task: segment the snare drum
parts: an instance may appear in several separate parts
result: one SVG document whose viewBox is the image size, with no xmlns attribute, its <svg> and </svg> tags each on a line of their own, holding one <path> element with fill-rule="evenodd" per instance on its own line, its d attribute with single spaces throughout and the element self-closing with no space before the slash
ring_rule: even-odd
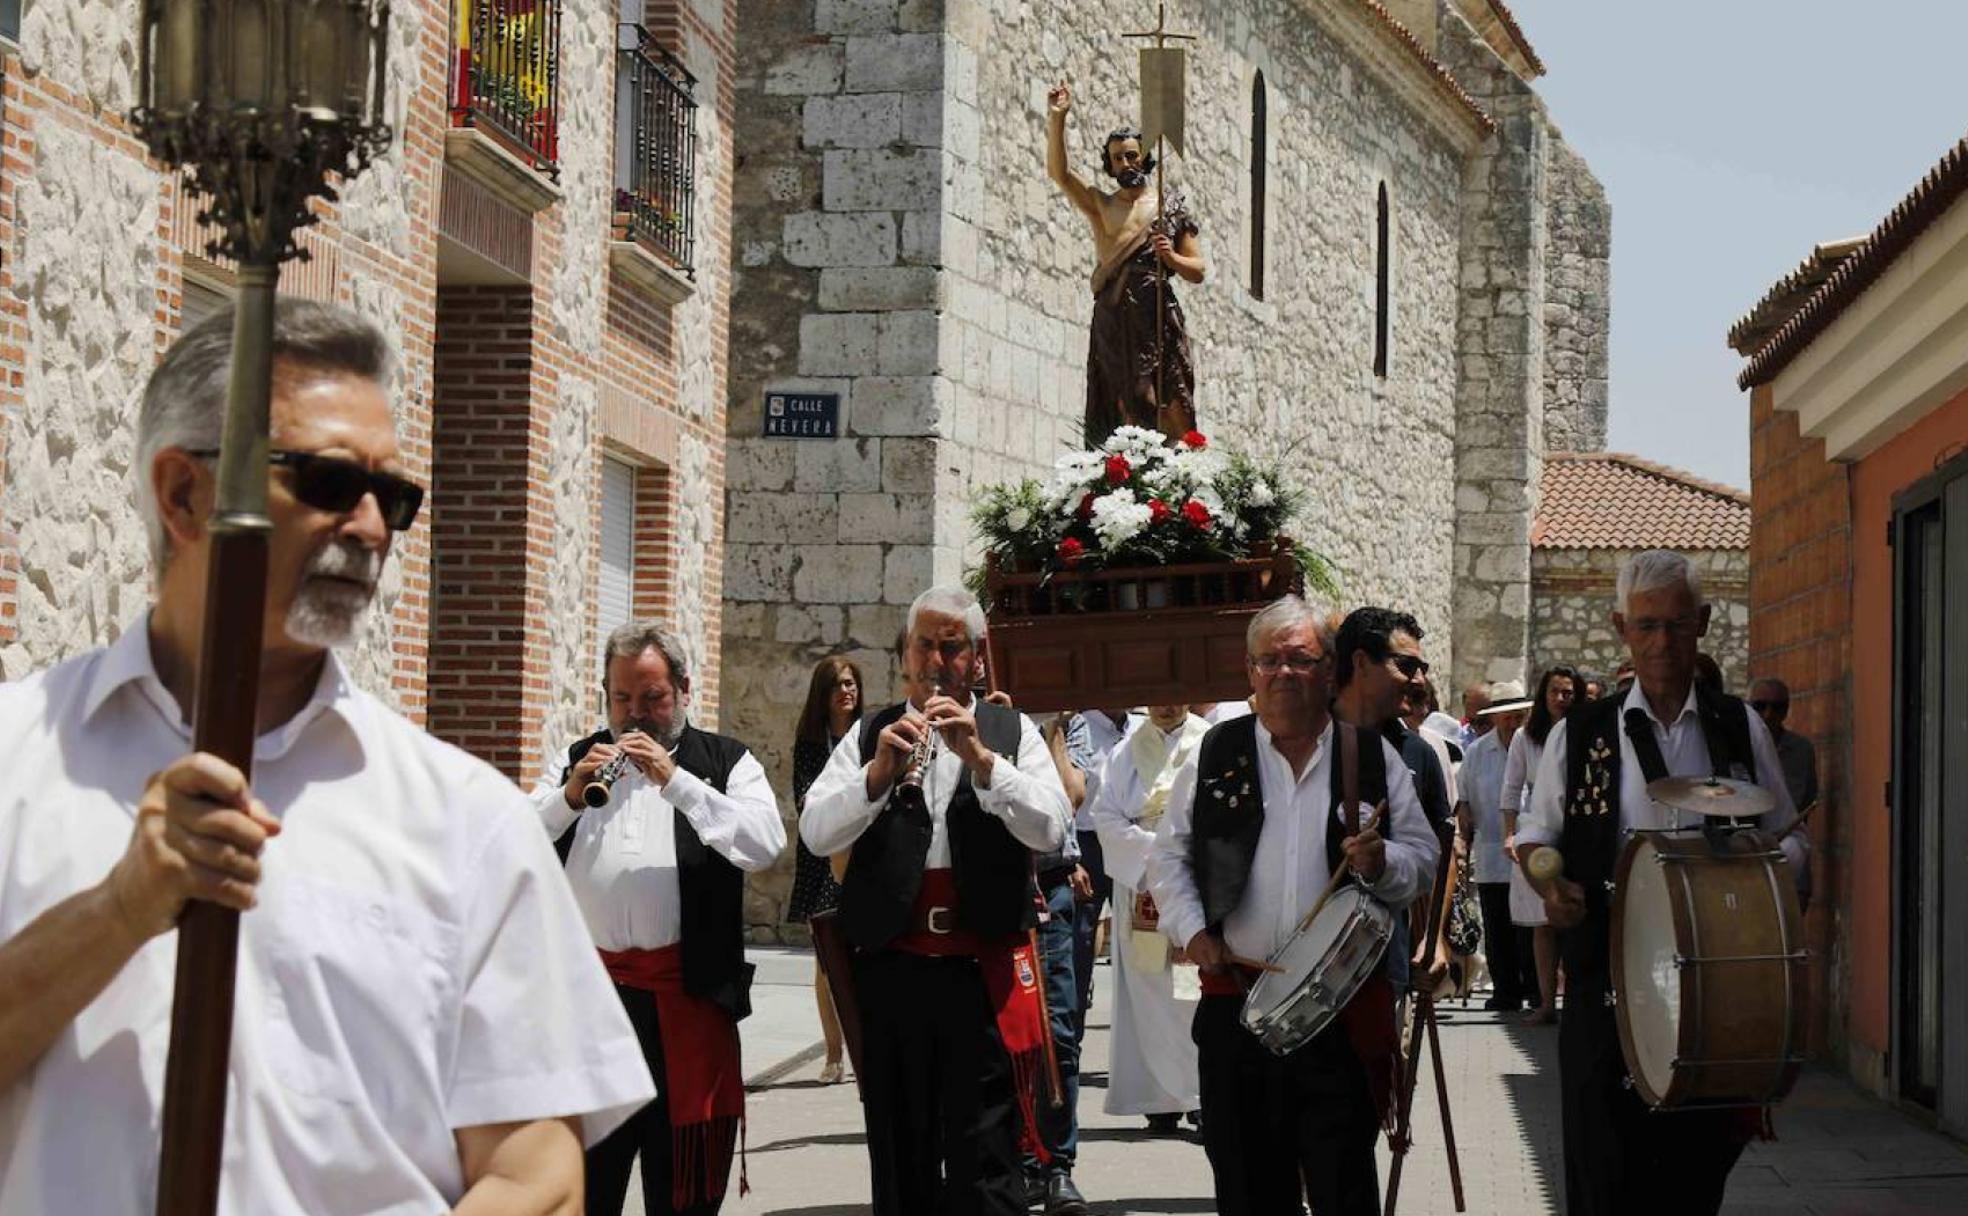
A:
<svg viewBox="0 0 1968 1216">
<path fill-rule="evenodd" d="M 1282 970 L 1262 973 L 1245 998 L 1241 1016 L 1244 1025 L 1275 1055 L 1283 1057 L 1311 1040 L 1335 1018 L 1379 966 L 1393 932 L 1393 915 L 1386 905 L 1355 884 L 1340 886 L 1310 922 L 1302 926 L 1268 962 Z"/>
<path fill-rule="evenodd" d="M 1622 1049 L 1635 1089 L 1650 1107 L 1768 1104 L 1788 1094 L 1802 1064 L 1805 1041 L 1806 960 L 1797 895 L 1789 866 L 1772 837 L 1756 830 L 1707 835 L 1701 832 L 1643 832 L 1628 842 L 1618 864 L 1611 910 L 1610 966 Z"/>
</svg>

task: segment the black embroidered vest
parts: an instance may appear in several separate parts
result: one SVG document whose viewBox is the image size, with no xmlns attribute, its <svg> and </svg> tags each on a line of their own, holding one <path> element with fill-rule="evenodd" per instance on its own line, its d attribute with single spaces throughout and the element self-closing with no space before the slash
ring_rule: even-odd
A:
<svg viewBox="0 0 1968 1216">
<path fill-rule="evenodd" d="M 1014 837 L 1002 821 L 982 809 L 965 768 L 945 812 L 945 824 L 958 900 L 955 917 L 958 928 L 984 936 L 1001 937 L 1021 932 L 1037 923 L 1031 851 Z M 888 804 L 855 842 L 841 891 L 841 925 L 852 944 L 864 949 L 879 949 L 908 929 L 932 835 L 929 813 L 919 800 L 899 800 L 892 794 Z M 980 741 L 1005 763 L 1015 765 L 1023 726 L 1019 713 L 981 700 L 973 705 Z M 882 731 L 908 709 L 900 702 L 864 720 L 860 741 L 863 760 L 873 755 Z"/>
<path fill-rule="evenodd" d="M 749 993 L 755 967 L 744 958 L 743 871 L 703 843 L 682 811 L 673 814 L 681 914 L 680 937 L 686 991 L 717 1005 L 739 1021 L 751 1013 Z M 747 752 L 737 740 L 686 726 L 671 754 L 678 766 L 723 794 L 732 771 Z M 573 744 L 560 778 L 563 787 L 571 770 L 595 744 L 611 740 L 610 732 L 604 729 Z M 578 826 L 578 817 L 555 845 L 564 865 Z"/>
<path fill-rule="evenodd" d="M 1623 719 L 1625 691 L 1575 708 L 1566 718 L 1564 820 L 1559 847 L 1564 858 L 1565 878 L 1582 886 L 1587 915 L 1578 927 L 1561 933 L 1561 946 L 1570 976 L 1602 978 L 1606 975 L 1610 924 L 1609 885 L 1623 845 L 1619 799 L 1627 725 Z M 1712 775 L 1752 781 L 1757 779 L 1746 711 L 1742 700 L 1696 685 L 1697 720 L 1709 753 Z"/>
<path fill-rule="evenodd" d="M 1223 922 L 1244 898 L 1263 826 L 1264 808 L 1259 777 L 1255 715 L 1246 715 L 1214 725 L 1203 738 L 1198 751 L 1198 776 L 1192 814 L 1191 865 L 1209 931 L 1221 934 Z M 1358 798 L 1371 808 L 1387 797 L 1385 755 L 1378 734 L 1359 731 Z M 1342 861 L 1345 832 L 1341 816 L 1329 813 L 1326 817 L 1327 866 L 1335 871 Z M 1342 803 L 1342 776 L 1338 756 L 1342 731 L 1335 719 L 1329 808 L 1337 808 Z M 1379 830 L 1383 836 L 1392 836 L 1392 823 L 1383 823 Z"/>
</svg>

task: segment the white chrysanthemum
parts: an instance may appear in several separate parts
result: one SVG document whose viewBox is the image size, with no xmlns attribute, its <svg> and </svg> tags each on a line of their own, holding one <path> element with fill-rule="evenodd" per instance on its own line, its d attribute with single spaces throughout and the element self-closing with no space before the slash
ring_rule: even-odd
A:
<svg viewBox="0 0 1968 1216">
<path fill-rule="evenodd" d="M 1005 517 L 1005 524 L 1012 532 L 1022 532 L 1028 528 L 1031 522 L 1031 515 L 1029 510 L 1023 507 L 1015 507 L 1008 511 Z"/>
<path fill-rule="evenodd" d="M 1258 477 L 1252 483 L 1247 498 L 1250 505 L 1259 508 L 1271 506 L 1276 502 L 1276 494 L 1268 479 Z"/>
<path fill-rule="evenodd" d="M 1213 482 L 1229 468 L 1229 458 L 1217 450 L 1206 449 L 1182 449 L 1172 453 L 1169 464 L 1194 484 L 1203 484 Z"/>
<path fill-rule="evenodd" d="M 1130 491 L 1121 489 L 1095 499 L 1092 505 L 1092 525 L 1104 548 L 1112 549 L 1132 539 L 1144 530 L 1153 518 L 1151 508 L 1145 503 L 1138 501 Z"/>
</svg>

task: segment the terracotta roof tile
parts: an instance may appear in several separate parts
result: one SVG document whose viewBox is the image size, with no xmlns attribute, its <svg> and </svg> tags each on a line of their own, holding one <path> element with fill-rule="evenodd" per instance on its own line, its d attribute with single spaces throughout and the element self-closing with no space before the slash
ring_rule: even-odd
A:
<svg viewBox="0 0 1968 1216">
<path fill-rule="evenodd" d="M 1497 17 L 1515 44 L 1523 54 L 1533 70 L 1534 74 L 1541 75 L 1546 72 L 1546 67 L 1531 45 L 1514 16 L 1501 0 L 1488 0 L 1488 6 Z"/>
<path fill-rule="evenodd" d="M 1351 0 L 1357 5 L 1375 15 L 1407 50 L 1434 79 L 1438 89 L 1469 112 L 1480 129 L 1486 135 L 1495 130 L 1496 122 L 1461 85 L 1447 67 L 1377 0 Z"/>
<path fill-rule="evenodd" d="M 1751 512 L 1748 495 L 1733 488 L 1699 479 L 1688 473 L 1623 453 L 1547 453 L 1542 476 L 1539 507 L 1529 540 L 1536 548 L 1604 548 L 1747 549 Z"/>
<path fill-rule="evenodd" d="M 1804 261 L 1770 288 L 1752 309 L 1732 326 L 1727 336 L 1727 345 L 1745 357 L 1753 356 L 1809 299 L 1814 292 L 1864 243 L 1865 237 L 1856 237 L 1818 244 Z"/>
<path fill-rule="evenodd" d="M 1753 355 L 1737 380 L 1744 389 L 1771 381 L 1877 280 L 1881 274 L 1968 191 L 1968 138 L 1956 144 L 1924 178 Z"/>
</svg>

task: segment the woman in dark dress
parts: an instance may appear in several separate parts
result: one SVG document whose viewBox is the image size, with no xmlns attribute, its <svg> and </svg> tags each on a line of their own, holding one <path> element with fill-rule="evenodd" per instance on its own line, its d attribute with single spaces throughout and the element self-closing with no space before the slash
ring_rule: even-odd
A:
<svg viewBox="0 0 1968 1216">
<path fill-rule="evenodd" d="M 823 659 L 815 666 L 794 741 L 792 789 L 796 812 L 802 811 L 807 790 L 825 767 L 834 748 L 847 733 L 857 726 L 861 713 L 863 685 L 859 668 L 847 658 L 835 656 Z M 795 923 L 804 923 L 814 914 L 836 908 L 841 893 L 827 858 L 812 854 L 801 840 L 797 843 L 795 880 L 787 915 Z M 827 1055 L 819 1079 L 824 1083 L 839 1082 L 843 1077 L 843 1034 L 825 981 L 816 964 L 815 990 Z"/>
</svg>

